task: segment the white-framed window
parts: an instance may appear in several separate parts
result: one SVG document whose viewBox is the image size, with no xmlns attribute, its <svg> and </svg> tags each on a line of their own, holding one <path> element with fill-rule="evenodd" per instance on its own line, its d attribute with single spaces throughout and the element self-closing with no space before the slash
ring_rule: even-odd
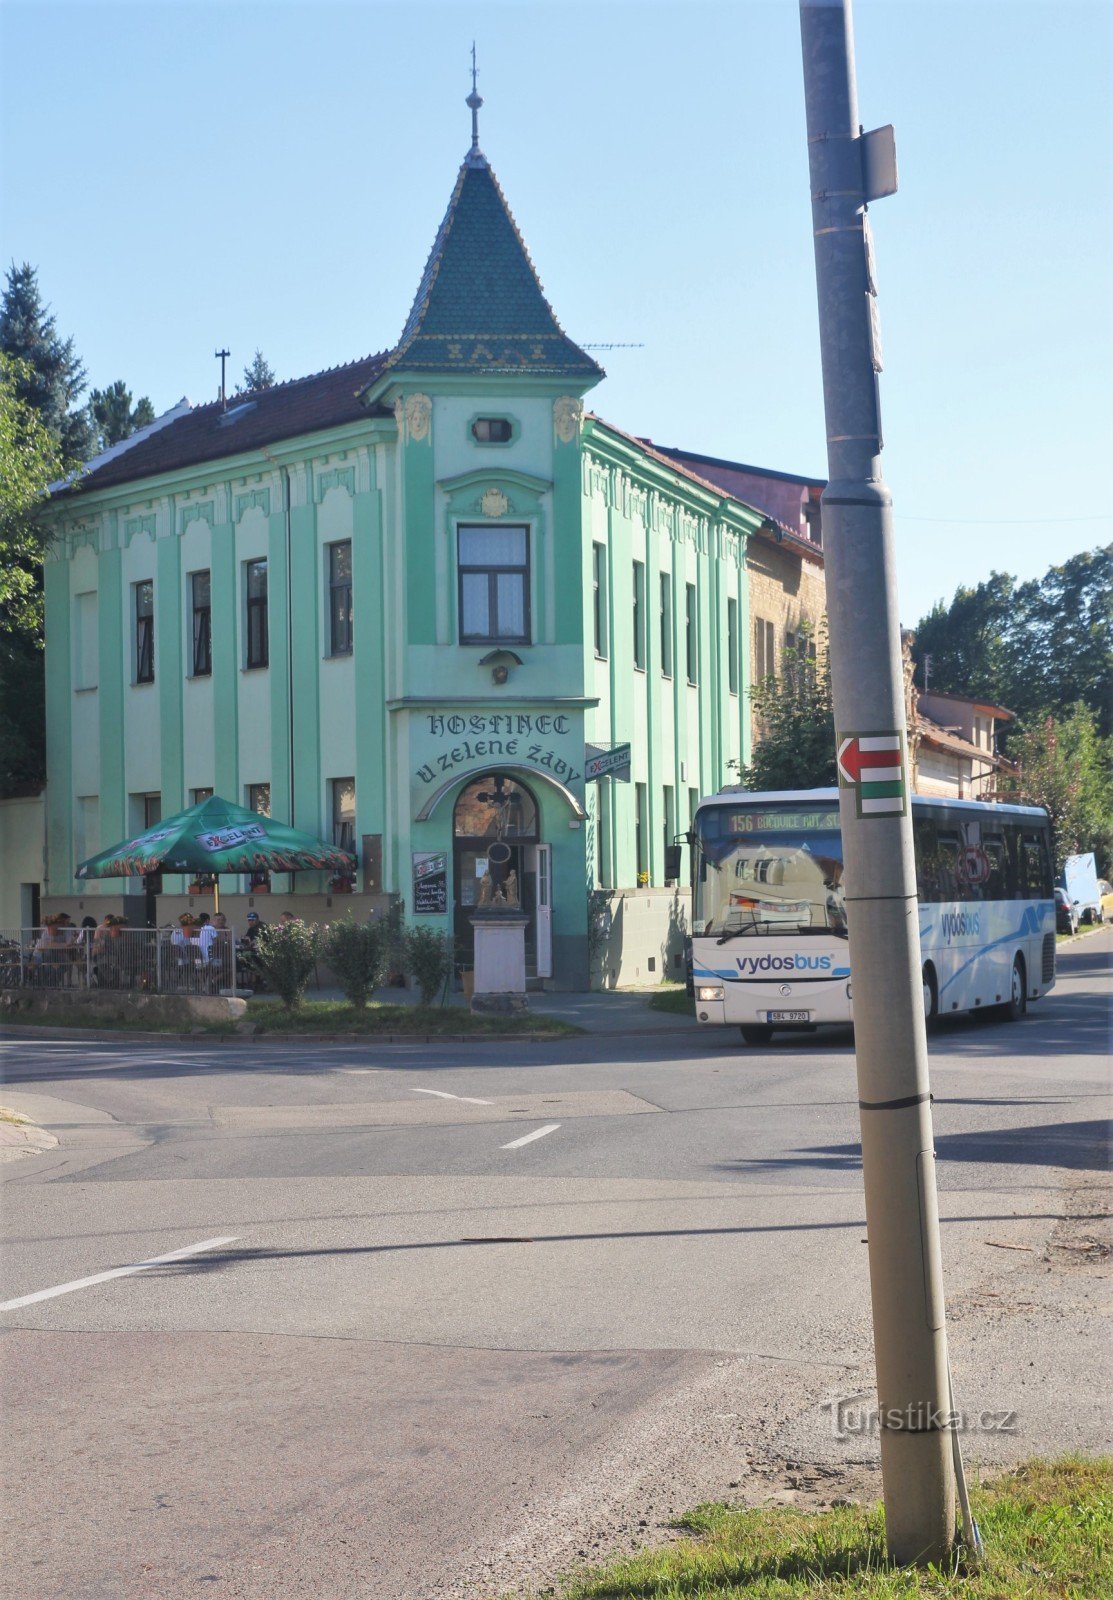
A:
<svg viewBox="0 0 1113 1600">
<path fill-rule="evenodd" d="M 135 680 L 137 684 L 154 683 L 155 676 L 153 580 L 143 580 L 132 585 L 135 623 Z"/>
<path fill-rule="evenodd" d="M 663 571 L 659 576 L 659 615 L 661 658 L 661 672 L 664 677 L 671 678 L 673 674 L 673 616 L 672 583 L 671 576 Z"/>
<path fill-rule="evenodd" d="M 355 853 L 355 781 L 353 777 L 330 779 L 332 835 L 332 842 L 336 847 Z"/>
<path fill-rule="evenodd" d="M 529 530 L 525 525 L 500 526 L 460 524 L 457 529 L 459 638 L 462 643 L 530 643 L 530 551 Z"/>
<path fill-rule="evenodd" d="M 327 548 L 329 596 L 329 652 L 331 656 L 351 655 L 353 647 L 352 568 L 352 540 L 345 540 L 329 544 Z"/>
<path fill-rule="evenodd" d="M 695 584 L 686 584 L 685 592 L 686 668 L 688 684 L 695 685 L 699 680 L 699 648 L 697 594 Z"/>
<path fill-rule="evenodd" d="M 607 654 L 607 598 L 606 575 L 606 547 L 600 543 L 593 543 L 592 552 L 593 640 L 595 656 L 599 658 L 605 658 Z"/>
<path fill-rule="evenodd" d="M 643 562 L 635 560 L 633 564 L 633 657 L 635 670 L 644 671 L 646 666 L 645 589 L 645 566 Z"/>
<path fill-rule="evenodd" d="M 246 666 L 250 669 L 267 667 L 269 660 L 268 580 L 268 563 L 265 557 L 244 562 L 244 582 L 246 602 Z"/>
<path fill-rule="evenodd" d="M 191 635 L 191 677 L 210 676 L 212 671 L 211 609 L 211 574 L 208 569 L 190 573 Z"/>
</svg>

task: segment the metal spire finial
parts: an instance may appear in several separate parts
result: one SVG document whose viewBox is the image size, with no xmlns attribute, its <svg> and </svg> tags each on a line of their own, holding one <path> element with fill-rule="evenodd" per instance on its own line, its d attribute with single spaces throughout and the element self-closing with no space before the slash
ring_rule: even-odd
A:
<svg viewBox="0 0 1113 1600">
<path fill-rule="evenodd" d="M 483 103 L 482 97 L 478 94 L 477 83 L 476 48 L 473 40 L 471 51 L 471 60 L 472 90 L 466 101 L 472 113 L 472 137 L 471 150 L 474 154 L 479 152 L 478 129 L 478 112 Z"/>
</svg>

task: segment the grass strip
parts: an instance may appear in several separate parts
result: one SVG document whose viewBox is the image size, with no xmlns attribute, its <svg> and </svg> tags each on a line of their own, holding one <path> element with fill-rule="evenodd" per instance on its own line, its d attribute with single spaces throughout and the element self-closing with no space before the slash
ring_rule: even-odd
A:
<svg viewBox="0 0 1113 1600">
<path fill-rule="evenodd" d="M 694 999 L 687 994 L 684 985 L 670 985 L 662 988 L 661 993 L 653 993 L 648 1002 L 650 1009 L 673 1015 L 682 1015 L 694 1018 L 695 1012 Z"/>
<path fill-rule="evenodd" d="M 371 1003 L 359 1010 L 340 1000 L 305 1000 L 292 1014 L 277 1000 L 254 999 L 249 1001 L 245 1020 L 266 1032 L 299 1033 L 322 1033 L 432 1037 L 443 1035 L 489 1037 L 505 1035 L 542 1034 L 561 1037 L 581 1034 L 584 1030 L 557 1018 L 529 1012 L 508 1016 L 475 1015 L 463 1008 L 381 1003 Z"/>
<path fill-rule="evenodd" d="M 1113 1592 L 1113 1460 L 1070 1457 L 1052 1461 L 1032 1460 L 977 1487 L 972 1493 L 975 1514 L 985 1542 L 987 1556 L 981 1568 L 968 1565 L 960 1554 L 948 1568 L 894 1568 L 885 1560 L 883 1508 L 848 1506 L 813 1512 L 783 1507 L 742 1510 L 714 1504 L 697 1507 L 678 1524 L 689 1537 L 665 1549 L 624 1559 L 546 1592 L 566 1600 L 797 1600 L 904 1600 L 1106 1600 Z"/>
</svg>

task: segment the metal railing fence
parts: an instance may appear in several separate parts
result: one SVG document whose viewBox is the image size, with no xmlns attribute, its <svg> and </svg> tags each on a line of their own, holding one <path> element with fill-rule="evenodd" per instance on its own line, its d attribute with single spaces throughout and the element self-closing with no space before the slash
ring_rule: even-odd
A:
<svg viewBox="0 0 1113 1600">
<path fill-rule="evenodd" d="M 237 975 L 237 952 L 232 930 L 215 928 L 207 938 L 187 937 L 183 929 L 138 929 L 125 927 L 59 930 L 49 927 L 0 931 L 0 989 L 108 990 L 203 995 L 235 990 Z"/>
</svg>

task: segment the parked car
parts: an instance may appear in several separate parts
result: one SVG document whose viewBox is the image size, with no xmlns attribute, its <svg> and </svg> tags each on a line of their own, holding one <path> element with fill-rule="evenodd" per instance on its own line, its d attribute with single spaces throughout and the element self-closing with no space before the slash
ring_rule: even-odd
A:
<svg viewBox="0 0 1113 1600">
<path fill-rule="evenodd" d="M 1103 921 L 1103 910 L 1094 854 L 1091 852 L 1067 857 L 1061 877 L 1063 886 L 1080 922 L 1094 924 Z"/>
<path fill-rule="evenodd" d="M 1102 922 L 1113 922 L 1113 887 L 1108 880 L 1099 879 L 1098 883 L 1100 898 Z"/>
<path fill-rule="evenodd" d="M 1079 925 L 1079 918 L 1076 906 L 1069 898 L 1065 890 L 1057 886 L 1054 890 L 1056 917 L 1056 928 L 1057 932 L 1073 935 L 1077 933 Z"/>
</svg>

